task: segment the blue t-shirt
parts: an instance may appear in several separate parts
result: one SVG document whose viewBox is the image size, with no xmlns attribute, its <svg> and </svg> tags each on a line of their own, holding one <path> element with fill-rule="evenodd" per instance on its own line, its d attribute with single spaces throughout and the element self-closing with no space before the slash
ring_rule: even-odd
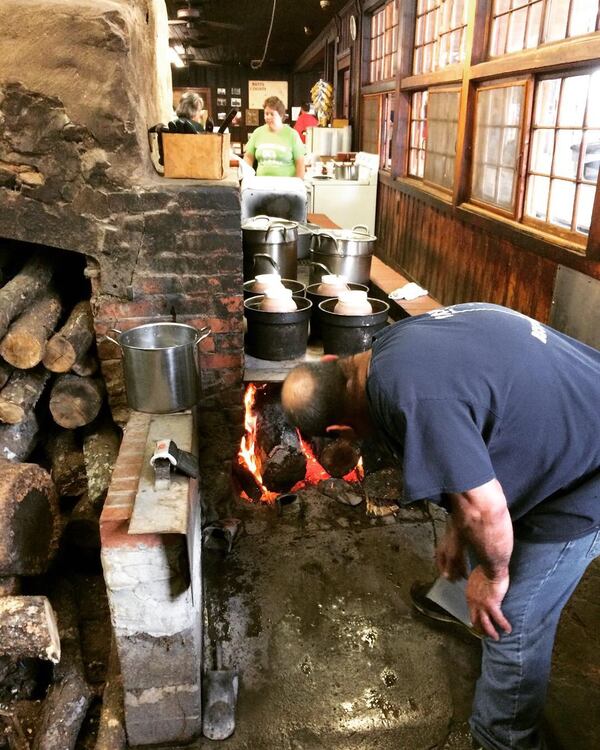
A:
<svg viewBox="0 0 600 750">
<path fill-rule="evenodd" d="M 535 540 L 566 540 L 583 535 L 600 526 L 600 352 L 517 312 L 494 304 L 475 303 L 452 306 L 396 323 L 375 336 L 367 387 L 371 416 L 390 447 L 403 459 L 406 504 L 424 498 L 445 505 L 445 493 L 468 491 L 497 477 L 503 489 L 518 536 Z"/>
</svg>

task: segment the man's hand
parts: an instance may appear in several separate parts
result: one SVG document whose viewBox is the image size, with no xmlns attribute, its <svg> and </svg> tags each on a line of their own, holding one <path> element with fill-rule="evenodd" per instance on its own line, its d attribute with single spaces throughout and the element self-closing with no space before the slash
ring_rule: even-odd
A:
<svg viewBox="0 0 600 750">
<path fill-rule="evenodd" d="M 496 626 L 508 633 L 512 630 L 511 625 L 502 612 L 501 605 L 509 586 L 509 576 L 508 571 L 493 579 L 488 577 L 481 566 L 477 566 L 472 572 L 467 582 L 466 595 L 472 625 L 494 640 L 500 640 Z"/>
<path fill-rule="evenodd" d="M 453 523 L 449 520 L 444 537 L 442 538 L 437 547 L 435 554 L 436 563 L 441 574 L 445 578 L 452 581 L 462 578 L 466 578 L 467 574 L 465 559 L 465 547 L 456 528 Z"/>
</svg>

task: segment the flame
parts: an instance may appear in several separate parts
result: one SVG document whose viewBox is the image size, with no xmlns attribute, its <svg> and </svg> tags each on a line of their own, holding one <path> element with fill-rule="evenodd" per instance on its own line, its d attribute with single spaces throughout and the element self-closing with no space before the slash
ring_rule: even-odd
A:
<svg viewBox="0 0 600 750">
<path fill-rule="evenodd" d="M 258 388 L 254 384 L 250 384 L 247 388 L 244 397 L 245 416 L 244 421 L 245 434 L 243 436 L 241 441 L 238 459 L 252 474 L 262 490 L 261 501 L 268 503 L 274 502 L 279 493 L 269 491 L 262 482 L 262 476 L 258 467 L 255 448 L 256 446 L 256 431 L 257 417 L 254 411 L 254 405 Z M 243 491 L 242 495 L 249 500 L 250 498 Z"/>
<path fill-rule="evenodd" d="M 244 395 L 245 416 L 244 421 L 245 433 L 242 438 L 238 458 L 239 463 L 246 467 L 254 477 L 262 491 L 260 502 L 273 503 L 280 493 L 269 491 L 263 484 L 256 456 L 256 434 L 257 416 L 254 411 L 257 390 L 266 387 L 249 384 Z M 309 443 L 303 439 L 299 431 L 297 431 L 302 450 L 307 460 L 306 477 L 291 488 L 290 492 L 296 492 L 301 489 L 307 484 L 316 484 L 322 480 L 329 479 L 331 475 L 327 472 L 317 460 Z M 362 456 L 356 467 L 342 478 L 348 482 L 361 482 L 364 476 Z M 243 499 L 250 500 L 246 493 L 242 492 Z"/>
</svg>

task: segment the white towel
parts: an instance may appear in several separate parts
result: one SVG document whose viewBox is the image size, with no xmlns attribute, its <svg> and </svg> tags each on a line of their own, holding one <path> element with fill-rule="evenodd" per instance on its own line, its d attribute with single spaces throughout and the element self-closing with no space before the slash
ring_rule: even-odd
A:
<svg viewBox="0 0 600 750">
<path fill-rule="evenodd" d="M 410 301 L 422 296 L 426 296 L 429 292 L 413 282 L 409 282 L 402 287 L 396 289 L 389 293 L 388 297 L 393 300 L 397 300 L 404 299 Z"/>
</svg>

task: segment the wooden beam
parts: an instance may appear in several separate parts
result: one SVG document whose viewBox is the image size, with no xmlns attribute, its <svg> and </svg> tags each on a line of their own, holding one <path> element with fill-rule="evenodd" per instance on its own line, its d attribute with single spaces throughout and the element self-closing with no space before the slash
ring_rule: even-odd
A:
<svg viewBox="0 0 600 750">
<path fill-rule="evenodd" d="M 404 78 L 401 83 L 401 89 L 404 91 L 417 90 L 438 85 L 445 85 L 451 83 L 460 83 L 463 77 L 463 66 L 460 62 L 435 71 L 414 75 L 410 75 Z"/>
<path fill-rule="evenodd" d="M 410 94 L 403 92 L 401 86 L 402 80 L 409 76 L 412 71 L 416 15 L 416 2 L 402 2 L 400 7 L 398 49 L 398 56 L 399 62 L 395 84 L 396 88 L 396 106 L 393 136 L 391 175 L 394 178 L 405 175 L 407 171 L 410 131 Z"/>
<path fill-rule="evenodd" d="M 507 55 L 474 65 L 470 70 L 470 76 L 472 80 L 484 80 L 497 77 L 527 73 L 536 73 L 558 69 L 563 70 L 570 66 L 588 63 L 596 63 L 600 57 L 600 35 L 596 34 L 573 38 L 554 43 L 547 44 L 537 48 Z"/>
<path fill-rule="evenodd" d="M 457 134 L 453 198 L 453 204 L 458 205 L 468 198 L 470 194 L 470 180 L 474 139 L 474 126 L 476 111 L 476 91 L 470 80 L 469 75 L 472 60 L 481 59 L 485 54 L 485 36 L 484 31 L 490 11 L 490 4 L 488 0 L 470 4 L 466 32 L 466 44 L 465 63 L 463 69 Z"/>
</svg>

